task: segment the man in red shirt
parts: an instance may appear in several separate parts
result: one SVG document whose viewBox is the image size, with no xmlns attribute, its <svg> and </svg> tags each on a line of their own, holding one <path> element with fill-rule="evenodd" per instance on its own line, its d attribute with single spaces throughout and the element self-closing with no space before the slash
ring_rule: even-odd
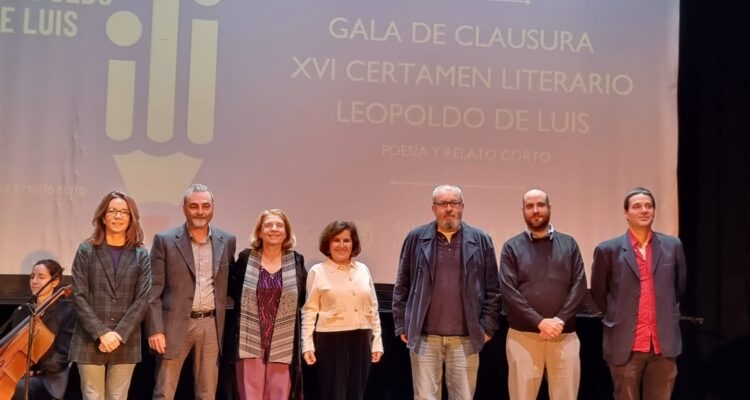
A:
<svg viewBox="0 0 750 400">
<path fill-rule="evenodd" d="M 604 357 L 609 366 L 614 386 L 614 399 L 670 399 L 677 372 L 675 358 L 681 353 L 682 343 L 679 325 L 679 299 L 685 287 L 686 277 L 686 266 L 683 248 L 679 239 L 652 230 L 656 204 L 653 194 L 647 189 L 639 187 L 627 192 L 624 203 L 624 212 L 629 228 L 625 234 L 601 243 L 595 248 L 592 268 L 591 289 L 592 297 L 602 312 Z"/>
</svg>

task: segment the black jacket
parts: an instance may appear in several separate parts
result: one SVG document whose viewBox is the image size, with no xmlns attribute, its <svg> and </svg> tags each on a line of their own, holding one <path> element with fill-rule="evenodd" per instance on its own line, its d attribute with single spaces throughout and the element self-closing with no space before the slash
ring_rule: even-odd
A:
<svg viewBox="0 0 750 400">
<path fill-rule="evenodd" d="M 63 398 L 68 384 L 69 366 L 68 358 L 72 335 L 76 320 L 74 305 L 70 300 L 61 299 L 47 309 L 41 319 L 48 329 L 55 334 L 55 339 L 51 347 L 37 362 L 32 368 L 37 374 L 49 394 L 55 398 Z M 27 308 L 20 306 L 11 316 L 13 327 L 17 326 L 27 318 L 29 313 Z"/>
<path fill-rule="evenodd" d="M 305 269 L 304 258 L 300 253 L 293 251 L 295 258 L 295 264 L 298 296 L 297 313 L 295 325 L 295 332 L 293 346 L 293 356 L 290 371 L 291 384 L 290 399 L 301 399 L 303 391 L 302 381 L 301 336 L 301 309 L 305 302 L 306 296 L 306 290 L 307 270 Z M 231 343 L 225 343 L 226 349 L 227 360 L 236 361 L 238 354 L 239 332 L 240 302 L 250 249 L 245 249 L 239 253 L 235 265 L 230 270 L 228 293 L 234 301 L 234 318 L 227 319 L 227 333 L 226 338 L 233 338 Z"/>
</svg>

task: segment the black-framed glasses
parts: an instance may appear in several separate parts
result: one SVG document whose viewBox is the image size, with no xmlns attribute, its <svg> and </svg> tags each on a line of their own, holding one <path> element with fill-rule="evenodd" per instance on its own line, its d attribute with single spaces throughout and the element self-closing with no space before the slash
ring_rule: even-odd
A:
<svg viewBox="0 0 750 400">
<path fill-rule="evenodd" d="M 115 216 L 118 214 L 125 217 L 130 217 L 131 215 L 129 210 L 127 209 L 120 209 L 110 208 L 106 210 L 106 214 L 111 216 Z"/>
<path fill-rule="evenodd" d="M 433 202 L 433 204 L 439 207 L 444 208 L 450 206 L 454 208 L 457 208 L 463 205 L 463 202 L 458 200 L 453 200 L 455 201 L 447 201 Z"/>
</svg>

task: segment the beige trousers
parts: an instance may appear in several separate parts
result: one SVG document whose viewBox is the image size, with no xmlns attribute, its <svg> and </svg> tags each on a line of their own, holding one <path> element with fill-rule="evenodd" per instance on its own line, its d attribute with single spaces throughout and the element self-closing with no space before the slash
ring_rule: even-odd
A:
<svg viewBox="0 0 750 400">
<path fill-rule="evenodd" d="M 183 343 L 167 343 L 167 345 L 180 346 L 180 351 L 177 357 L 173 359 L 159 359 L 157 363 L 157 371 L 156 382 L 153 395 L 154 400 L 170 400 L 174 398 L 183 364 L 188 355 L 193 351 L 193 367 L 195 394 L 195 400 L 215 400 L 218 380 L 218 362 L 219 348 L 214 317 L 207 317 L 200 319 L 190 319 L 187 334 Z"/>
<path fill-rule="evenodd" d="M 508 387 L 511 400 L 536 400 L 542 378 L 546 374 L 550 400 L 573 400 L 577 399 L 580 377 L 580 342 L 575 332 L 562 334 L 555 339 L 547 340 L 542 339 L 538 333 L 526 332 L 509 329 L 506 342 L 506 351 L 509 368 Z"/>
</svg>

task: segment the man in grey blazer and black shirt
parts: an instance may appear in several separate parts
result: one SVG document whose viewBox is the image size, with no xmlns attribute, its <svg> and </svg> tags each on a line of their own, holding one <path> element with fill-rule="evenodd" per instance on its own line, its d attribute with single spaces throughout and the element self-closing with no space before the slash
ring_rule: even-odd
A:
<svg viewBox="0 0 750 400">
<path fill-rule="evenodd" d="M 183 210 L 186 217 L 186 224 L 155 235 L 151 251 L 153 281 L 149 307 L 146 317 L 146 328 L 150 348 L 159 354 L 156 382 L 153 395 L 153 399 L 173 399 L 175 393 L 183 363 L 188 354 L 193 351 L 196 399 L 215 399 L 218 377 L 218 358 L 221 348 L 227 297 L 228 271 L 234 260 L 236 241 L 235 236 L 209 225 L 213 215 L 214 197 L 205 185 L 193 184 L 187 190 L 184 197 Z"/>
<path fill-rule="evenodd" d="M 682 345 L 679 323 L 680 312 L 679 299 L 686 285 L 686 266 L 683 248 L 679 238 L 652 231 L 656 205 L 654 196 L 648 189 L 638 187 L 627 192 L 624 202 L 624 215 L 629 227 L 625 234 L 599 244 L 595 249 L 592 268 L 591 295 L 602 312 L 604 357 L 609 366 L 614 386 L 614 396 L 615 400 L 632 399 L 670 399 L 677 372 L 675 358 L 681 353 Z"/>
</svg>

